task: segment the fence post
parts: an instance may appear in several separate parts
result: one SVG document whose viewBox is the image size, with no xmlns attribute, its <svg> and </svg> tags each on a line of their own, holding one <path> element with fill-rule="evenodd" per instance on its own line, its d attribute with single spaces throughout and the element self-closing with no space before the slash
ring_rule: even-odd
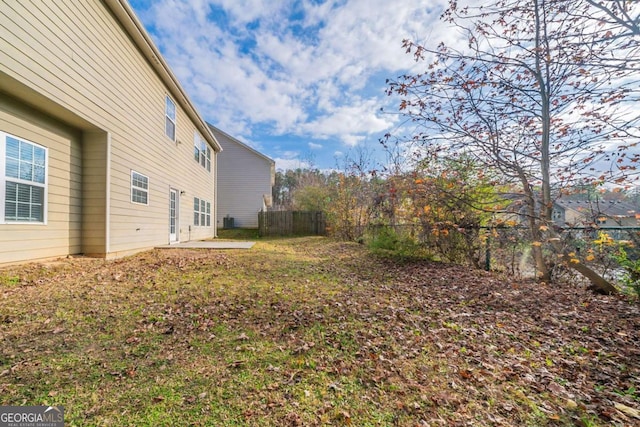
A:
<svg viewBox="0 0 640 427">
<path fill-rule="evenodd" d="M 491 261 L 491 254 L 490 250 L 491 240 L 491 230 L 489 230 L 486 241 L 485 262 L 485 271 L 490 271 L 491 265 L 490 267 Z"/>
</svg>

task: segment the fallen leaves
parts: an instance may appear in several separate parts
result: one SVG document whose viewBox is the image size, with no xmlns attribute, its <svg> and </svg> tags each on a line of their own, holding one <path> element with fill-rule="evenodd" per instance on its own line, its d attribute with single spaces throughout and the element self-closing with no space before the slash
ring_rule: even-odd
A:
<svg viewBox="0 0 640 427">
<path fill-rule="evenodd" d="M 3 311 L 0 315 L 0 336 L 5 344 L 0 354 L 0 388 L 3 404 L 20 403 L 32 392 L 81 408 L 83 400 L 94 402 L 86 414 L 72 414 L 75 424 L 139 424 L 154 411 L 147 406 L 159 406 L 183 417 L 176 423 L 258 425 L 364 425 L 578 425 L 582 418 L 592 420 L 594 426 L 631 425 L 637 421 L 640 362 L 640 307 L 620 297 L 597 296 L 571 283 L 545 286 L 457 266 L 423 262 L 401 264 L 369 256 L 361 246 L 315 239 L 289 239 L 258 245 L 250 252 L 219 253 L 204 251 L 153 251 L 116 261 L 72 260 L 46 269 L 36 266 L 14 267 L 4 276 L 18 278 L 2 289 Z M 33 303 L 42 293 L 51 297 L 36 307 Z M 40 384 L 44 374 L 51 385 Z"/>
<path fill-rule="evenodd" d="M 619 403 L 616 402 L 614 405 L 615 409 L 616 409 L 621 412 L 630 417 L 640 420 L 640 410 L 633 408 L 623 404 Z"/>
</svg>

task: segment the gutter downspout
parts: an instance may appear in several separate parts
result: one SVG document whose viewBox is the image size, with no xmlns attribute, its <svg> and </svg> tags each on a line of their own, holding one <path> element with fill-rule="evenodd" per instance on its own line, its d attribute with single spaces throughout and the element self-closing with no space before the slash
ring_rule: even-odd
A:
<svg viewBox="0 0 640 427">
<path fill-rule="evenodd" d="M 218 208 L 217 196 L 218 194 L 217 190 L 218 178 L 218 169 L 217 164 L 218 156 L 218 152 L 214 151 L 214 170 L 213 177 L 214 181 L 213 186 L 214 195 L 213 199 L 214 207 L 213 209 L 214 219 L 213 223 L 214 227 L 214 238 L 218 238 L 217 231 L 217 222 L 218 216 L 217 218 Z"/>
</svg>

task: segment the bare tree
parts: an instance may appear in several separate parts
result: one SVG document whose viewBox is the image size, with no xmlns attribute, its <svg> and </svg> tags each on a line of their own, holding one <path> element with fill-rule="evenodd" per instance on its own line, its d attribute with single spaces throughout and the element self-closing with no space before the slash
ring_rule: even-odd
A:
<svg viewBox="0 0 640 427">
<path fill-rule="evenodd" d="M 607 12 L 589 1 L 561 0 L 498 0 L 487 6 L 459 8 L 457 2 L 452 0 L 441 18 L 463 33 L 468 43 L 461 49 L 441 44 L 434 48 L 404 40 L 404 48 L 419 61 L 429 61 L 426 72 L 414 75 L 404 75 L 389 83 L 388 93 L 401 96 L 400 110 L 422 128 L 413 138 L 427 149 L 453 157 L 465 152 L 487 167 L 498 170 L 506 180 L 519 183 L 526 206 L 526 221 L 534 245 L 532 250 L 540 280 L 551 280 L 550 261 L 544 258 L 543 242 L 570 261 L 552 227 L 552 204 L 561 189 L 573 185 L 578 179 L 601 183 L 608 181 L 622 183 L 637 178 L 635 166 L 640 159 L 633 134 L 639 123 L 639 117 L 626 103 L 635 96 L 635 67 L 615 66 L 615 61 L 604 62 L 602 58 L 623 56 L 634 50 L 634 45 L 616 41 L 629 36 L 627 27 L 593 19 L 591 12 L 604 16 Z M 615 292 L 615 288 L 586 265 L 573 258 L 568 264 L 588 278 L 596 289 L 602 292 Z"/>
</svg>

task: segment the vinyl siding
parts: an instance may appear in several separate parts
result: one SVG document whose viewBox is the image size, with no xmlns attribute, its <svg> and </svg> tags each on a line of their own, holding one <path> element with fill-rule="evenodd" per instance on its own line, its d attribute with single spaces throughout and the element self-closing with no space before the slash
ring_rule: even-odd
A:
<svg viewBox="0 0 640 427">
<path fill-rule="evenodd" d="M 193 216 L 191 207 L 193 195 L 214 202 L 214 173 L 195 166 L 192 154 L 195 125 L 175 98 L 177 118 L 177 142 L 171 141 L 165 134 L 165 96 L 170 93 L 162 80 L 108 8 L 100 1 L 59 0 L 54 2 L 28 1 L 10 2 L 0 10 L 0 54 L 8 60 L 2 64 L 0 69 L 16 80 L 52 100 L 65 110 L 69 110 L 108 134 L 108 142 L 89 144 L 84 154 L 86 163 L 84 179 L 89 188 L 83 191 L 83 197 L 92 199 L 91 203 L 85 202 L 85 212 L 109 212 L 108 217 L 95 224 L 85 223 L 83 227 L 87 252 L 92 253 L 108 252 L 116 254 L 147 248 L 169 242 L 169 187 L 185 191 L 180 201 L 179 221 L 180 239 L 213 237 L 215 233 L 214 221 L 212 227 L 189 231 Z M 131 169 L 149 177 L 149 206 L 131 203 L 130 194 Z M 108 154 L 111 167 L 100 169 L 100 158 L 104 163 Z M 110 192 L 106 201 L 100 193 L 106 190 Z M 105 234 L 109 237 L 106 243 L 99 241 Z"/>
<path fill-rule="evenodd" d="M 227 216 L 234 217 L 234 226 L 242 228 L 258 228 L 258 212 L 263 209 L 264 195 L 271 196 L 272 168 L 273 163 L 269 160 L 251 149 L 236 141 L 223 132 L 212 129 L 213 133 L 224 150 L 218 154 L 218 202 L 217 223 L 220 229 L 223 225 L 223 218 Z"/>
<path fill-rule="evenodd" d="M 82 249 L 81 238 L 81 140 L 79 131 L 51 119 L 7 96 L 1 95 L 0 100 L 0 130 L 48 148 L 46 224 L 0 224 L 0 263 L 8 263 L 31 259 L 41 259 L 80 253 Z"/>
<path fill-rule="evenodd" d="M 85 132 L 83 136 L 82 163 L 82 229 L 83 253 L 92 256 L 105 256 L 107 251 L 106 209 L 107 203 L 107 156 L 109 141 L 109 135 L 104 132 Z"/>
</svg>

